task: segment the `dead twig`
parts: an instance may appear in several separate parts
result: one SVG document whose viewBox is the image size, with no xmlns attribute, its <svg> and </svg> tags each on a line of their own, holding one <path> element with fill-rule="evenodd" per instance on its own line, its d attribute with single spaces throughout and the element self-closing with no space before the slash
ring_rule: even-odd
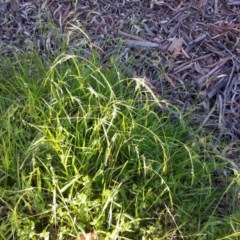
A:
<svg viewBox="0 0 240 240">
<path fill-rule="evenodd" d="M 217 66 L 210 71 L 205 75 L 204 75 L 197 80 L 197 83 L 200 88 L 202 88 L 206 83 L 207 79 L 209 79 L 211 75 L 212 75 L 218 71 L 219 71 L 219 70 L 229 59 L 230 58 L 226 58 L 218 62 Z"/>
<path fill-rule="evenodd" d="M 236 0 L 227 0 L 227 4 L 231 6 L 238 5 L 240 5 L 240 1 Z"/>
<path fill-rule="evenodd" d="M 124 40 L 124 41 L 129 47 L 140 48 L 138 47 L 143 48 L 141 47 L 146 48 L 161 48 L 159 44 L 157 43 L 152 42 L 148 41 L 132 40 Z"/>
<path fill-rule="evenodd" d="M 127 38 L 140 41 L 146 41 L 146 40 L 136 35 L 130 34 L 119 30 L 118 33 L 120 35 Z"/>
</svg>

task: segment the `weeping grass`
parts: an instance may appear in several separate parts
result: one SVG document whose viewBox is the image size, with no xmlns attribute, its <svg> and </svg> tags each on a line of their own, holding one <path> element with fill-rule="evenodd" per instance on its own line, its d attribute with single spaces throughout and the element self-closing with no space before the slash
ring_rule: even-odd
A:
<svg viewBox="0 0 240 240">
<path fill-rule="evenodd" d="M 6 59 L 1 65 L 0 86 L 0 188 L 1 192 L 0 203 L 1 210 L 0 231 L 0 239 L 176 239 L 214 239 L 237 233 L 239 215 L 221 214 L 218 209 L 226 193 L 231 193 L 237 178 L 233 179 L 226 191 L 219 190 L 213 183 L 212 174 L 219 166 L 219 156 L 212 155 L 211 162 L 207 156 L 196 151 L 197 142 L 192 142 L 189 129 L 177 109 L 155 95 L 141 78 L 128 79 L 121 75 L 113 60 L 111 68 L 100 67 L 96 56 L 89 60 L 73 55 L 61 55 L 52 62 L 44 62 L 34 53 L 26 56 Z"/>
</svg>

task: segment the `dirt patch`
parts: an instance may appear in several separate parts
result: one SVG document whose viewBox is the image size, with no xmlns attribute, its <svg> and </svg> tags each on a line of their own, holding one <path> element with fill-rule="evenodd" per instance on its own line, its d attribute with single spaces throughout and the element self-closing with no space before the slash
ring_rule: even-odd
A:
<svg viewBox="0 0 240 240">
<path fill-rule="evenodd" d="M 128 62 L 132 62 L 134 71 L 128 72 L 133 76 L 145 76 L 149 84 L 157 93 L 180 107 L 196 129 L 203 134 L 211 134 L 214 144 L 225 141 L 230 142 L 229 148 L 224 150 L 226 155 L 236 160 L 240 158 L 240 71 L 240 1 L 231 0 L 199 1 L 193 0 L 189 1 L 171 0 L 167 1 L 151 0 L 121 0 L 57 1 L 50 0 L 40 1 L 34 0 L 30 1 L 14 0 L 6 1 L 0 0 L 0 48 L 1 54 L 8 55 L 15 51 L 21 51 L 23 45 L 30 51 L 36 47 L 43 54 L 51 53 L 57 49 L 62 37 L 69 37 L 70 46 L 69 52 L 84 46 L 88 54 L 89 43 L 101 54 L 103 62 L 107 62 L 110 57 L 118 51 L 118 56 L 124 68 Z M 89 42 L 81 29 L 76 26 L 82 26 L 90 38 Z"/>
</svg>

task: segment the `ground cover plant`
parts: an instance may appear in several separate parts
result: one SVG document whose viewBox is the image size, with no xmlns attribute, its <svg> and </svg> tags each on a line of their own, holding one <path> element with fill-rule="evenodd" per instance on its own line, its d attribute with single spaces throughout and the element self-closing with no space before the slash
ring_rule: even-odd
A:
<svg viewBox="0 0 240 240">
<path fill-rule="evenodd" d="M 225 186 L 216 183 L 216 172 L 228 165 L 227 160 L 208 151 L 199 152 L 195 146 L 201 147 L 201 143 L 197 141 L 182 118 L 180 112 L 166 101 L 156 96 L 142 78 L 128 79 L 120 73 L 114 59 L 108 67 L 99 66 L 98 56 L 92 56 L 91 61 L 74 55 L 61 55 L 53 61 L 43 60 L 36 54 L 29 54 L 25 56 L 16 56 L 2 61 L 0 76 L 0 187 L 1 191 L 0 204 L 1 209 L 0 232 L 0 239 L 185 239 L 226 239 L 231 233 L 231 240 L 238 236 L 239 215 L 221 211 L 222 202 L 228 200 L 228 206 L 233 210 L 235 197 L 234 186 L 239 179 L 236 172 L 231 180 L 225 182 Z M 225 181 L 222 175 L 218 181 Z"/>
</svg>

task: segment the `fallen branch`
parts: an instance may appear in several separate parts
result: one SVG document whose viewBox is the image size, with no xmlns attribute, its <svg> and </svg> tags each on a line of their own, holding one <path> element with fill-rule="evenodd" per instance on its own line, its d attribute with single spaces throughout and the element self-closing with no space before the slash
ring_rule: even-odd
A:
<svg viewBox="0 0 240 240">
<path fill-rule="evenodd" d="M 149 41 L 132 40 L 131 40 L 124 40 L 124 41 L 129 47 L 142 48 L 140 47 L 153 48 L 160 48 L 161 50 L 161 46 L 157 43 L 156 43 Z"/>
</svg>

